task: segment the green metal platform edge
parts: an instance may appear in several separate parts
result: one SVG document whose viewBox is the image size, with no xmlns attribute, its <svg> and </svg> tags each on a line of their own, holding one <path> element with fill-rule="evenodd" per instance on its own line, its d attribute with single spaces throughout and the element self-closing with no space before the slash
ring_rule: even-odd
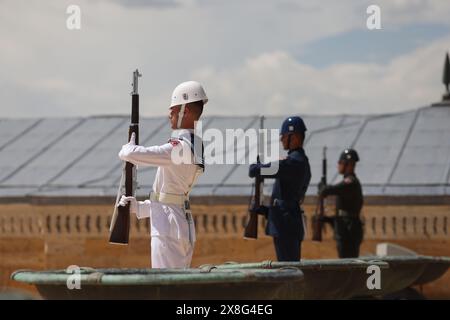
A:
<svg viewBox="0 0 450 320">
<path fill-rule="evenodd" d="M 281 270 L 269 270 L 263 269 L 253 270 L 249 269 L 245 270 L 220 270 L 212 267 L 208 270 L 192 269 L 103 269 L 81 268 L 80 276 L 80 280 L 83 285 L 111 285 L 115 286 L 128 285 L 141 285 L 204 284 L 235 283 L 269 282 L 292 281 L 299 281 L 303 279 L 303 274 L 300 269 L 292 268 L 284 268 Z M 64 270 L 32 271 L 34 270 L 18 270 L 11 275 L 11 279 L 16 281 L 39 285 L 41 284 L 50 285 L 56 285 L 65 284 L 72 274 L 68 273 Z"/>
</svg>

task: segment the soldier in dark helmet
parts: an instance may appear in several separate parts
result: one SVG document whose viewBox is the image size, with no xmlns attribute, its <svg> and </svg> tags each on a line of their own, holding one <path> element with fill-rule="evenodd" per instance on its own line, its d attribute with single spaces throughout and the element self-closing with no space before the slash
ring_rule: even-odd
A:
<svg viewBox="0 0 450 320">
<path fill-rule="evenodd" d="M 311 178 L 310 167 L 308 159 L 303 148 L 303 144 L 305 136 L 306 127 L 303 121 L 300 117 L 294 116 L 286 119 L 281 126 L 280 139 L 284 149 L 288 151 L 288 156 L 284 159 L 280 160 L 275 164 L 251 164 L 249 171 L 249 177 L 254 177 L 261 174 L 261 167 L 274 167 L 278 166 L 278 170 L 275 174 L 269 175 L 262 174 L 262 178 L 271 178 L 275 179 L 270 204 L 268 207 L 264 206 L 253 208 L 254 211 L 267 217 L 266 234 L 273 237 L 277 257 L 278 261 L 299 261 L 301 254 L 301 242 L 304 237 L 304 227 L 303 210 L 301 206 Z"/>
<path fill-rule="evenodd" d="M 360 160 L 356 151 L 352 149 L 345 149 L 340 156 L 338 164 L 338 172 L 343 175 L 343 180 L 335 185 L 319 186 L 320 193 L 320 197 L 326 197 L 330 195 L 336 195 L 336 213 L 335 217 L 323 217 L 323 221 L 331 224 L 334 228 L 335 239 L 337 243 L 337 250 L 340 258 L 351 258 L 359 256 L 359 248 L 363 238 L 363 231 L 362 222 L 360 218 L 360 214 L 363 203 L 363 197 L 361 185 L 355 173 L 355 169 L 356 163 Z"/>
</svg>

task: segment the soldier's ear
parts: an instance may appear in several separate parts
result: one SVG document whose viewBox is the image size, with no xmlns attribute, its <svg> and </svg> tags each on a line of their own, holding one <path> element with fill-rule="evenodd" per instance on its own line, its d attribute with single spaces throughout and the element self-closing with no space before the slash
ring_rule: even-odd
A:
<svg viewBox="0 0 450 320">
<path fill-rule="evenodd" d="M 197 102 L 193 102 L 186 105 L 186 108 L 189 109 L 189 113 L 192 114 L 193 118 L 197 121 L 200 117 L 202 113 L 203 109 L 203 102 L 201 101 L 195 101 Z"/>
<path fill-rule="evenodd" d="M 303 143 L 304 138 L 304 134 L 300 133 L 297 133 L 296 136 L 299 141 L 300 144 Z"/>
<path fill-rule="evenodd" d="M 185 113 L 189 114 L 190 115 L 194 114 L 193 113 L 193 109 L 191 104 L 189 103 L 190 104 L 186 104 L 185 109 Z"/>
</svg>

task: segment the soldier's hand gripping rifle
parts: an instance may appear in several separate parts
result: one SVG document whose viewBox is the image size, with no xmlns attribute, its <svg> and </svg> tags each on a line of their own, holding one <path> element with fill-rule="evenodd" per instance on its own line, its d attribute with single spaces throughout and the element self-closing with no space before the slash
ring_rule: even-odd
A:
<svg viewBox="0 0 450 320">
<path fill-rule="evenodd" d="M 244 239 L 257 239 L 258 235 L 258 213 L 254 210 L 261 207 L 263 203 L 263 198 L 264 180 L 260 174 L 255 176 L 255 192 L 252 200 L 249 207 L 249 218 L 246 226 L 244 232 Z M 257 148 L 257 163 L 260 164 L 260 139 L 258 139 Z M 264 129 L 264 115 L 260 119 L 260 129 Z M 261 130 L 259 135 L 263 135 L 262 130 Z"/>
<path fill-rule="evenodd" d="M 320 196 L 323 187 L 325 187 L 327 183 L 327 168 L 326 149 L 326 145 L 323 149 L 322 170 L 322 174 L 318 189 L 318 203 L 317 203 L 315 215 L 313 216 L 312 223 L 313 234 L 312 239 L 314 241 L 322 241 L 322 231 L 324 222 L 325 200 L 324 198 Z"/>
<path fill-rule="evenodd" d="M 118 206 L 118 202 L 124 191 L 126 196 L 135 196 L 136 186 L 137 186 L 136 179 L 136 167 L 131 163 L 125 162 L 120 183 L 113 215 L 110 227 L 110 237 L 109 242 L 115 244 L 128 244 L 129 240 L 130 218 L 130 205 L 128 202 L 126 206 Z M 131 122 L 128 132 L 128 142 L 134 132 L 135 138 L 135 143 L 139 145 L 139 104 L 138 83 L 138 79 L 141 75 L 137 69 L 133 72 L 133 85 L 132 83 L 133 90 L 131 93 L 132 99 Z"/>
</svg>

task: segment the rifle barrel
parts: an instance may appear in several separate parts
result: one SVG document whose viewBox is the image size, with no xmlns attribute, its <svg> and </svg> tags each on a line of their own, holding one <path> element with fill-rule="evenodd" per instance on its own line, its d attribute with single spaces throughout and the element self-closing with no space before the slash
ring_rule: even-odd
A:
<svg viewBox="0 0 450 320">
<path fill-rule="evenodd" d="M 117 244 L 128 244 L 129 240 L 130 220 L 130 207 L 128 203 L 126 206 L 119 206 L 115 212 L 116 216 L 112 220 L 113 225 L 111 229 L 110 239 L 110 243 Z M 128 142 L 134 132 L 135 135 L 135 140 L 136 144 L 139 144 L 139 104 L 138 83 L 138 79 L 141 75 L 137 69 L 133 73 L 133 90 L 131 94 L 132 96 L 131 121 L 128 132 Z M 135 196 L 136 182 L 136 168 L 131 162 L 126 162 L 125 167 L 125 196 Z M 123 186 L 119 186 L 120 189 Z"/>
<path fill-rule="evenodd" d="M 249 212 L 249 218 L 245 227 L 244 232 L 244 239 L 251 239 L 255 240 L 258 236 L 258 213 L 253 212 Z M 251 205 L 259 207 L 263 204 L 263 190 L 264 188 L 263 183 L 263 179 L 260 175 L 255 177 L 255 188 L 254 192 L 253 201 Z M 260 120 L 260 125 L 259 136 L 257 142 L 257 163 L 262 163 L 260 162 L 261 154 L 261 145 L 264 138 L 264 133 L 262 129 L 264 128 L 264 123 L 265 117 L 261 115 Z"/>
</svg>

